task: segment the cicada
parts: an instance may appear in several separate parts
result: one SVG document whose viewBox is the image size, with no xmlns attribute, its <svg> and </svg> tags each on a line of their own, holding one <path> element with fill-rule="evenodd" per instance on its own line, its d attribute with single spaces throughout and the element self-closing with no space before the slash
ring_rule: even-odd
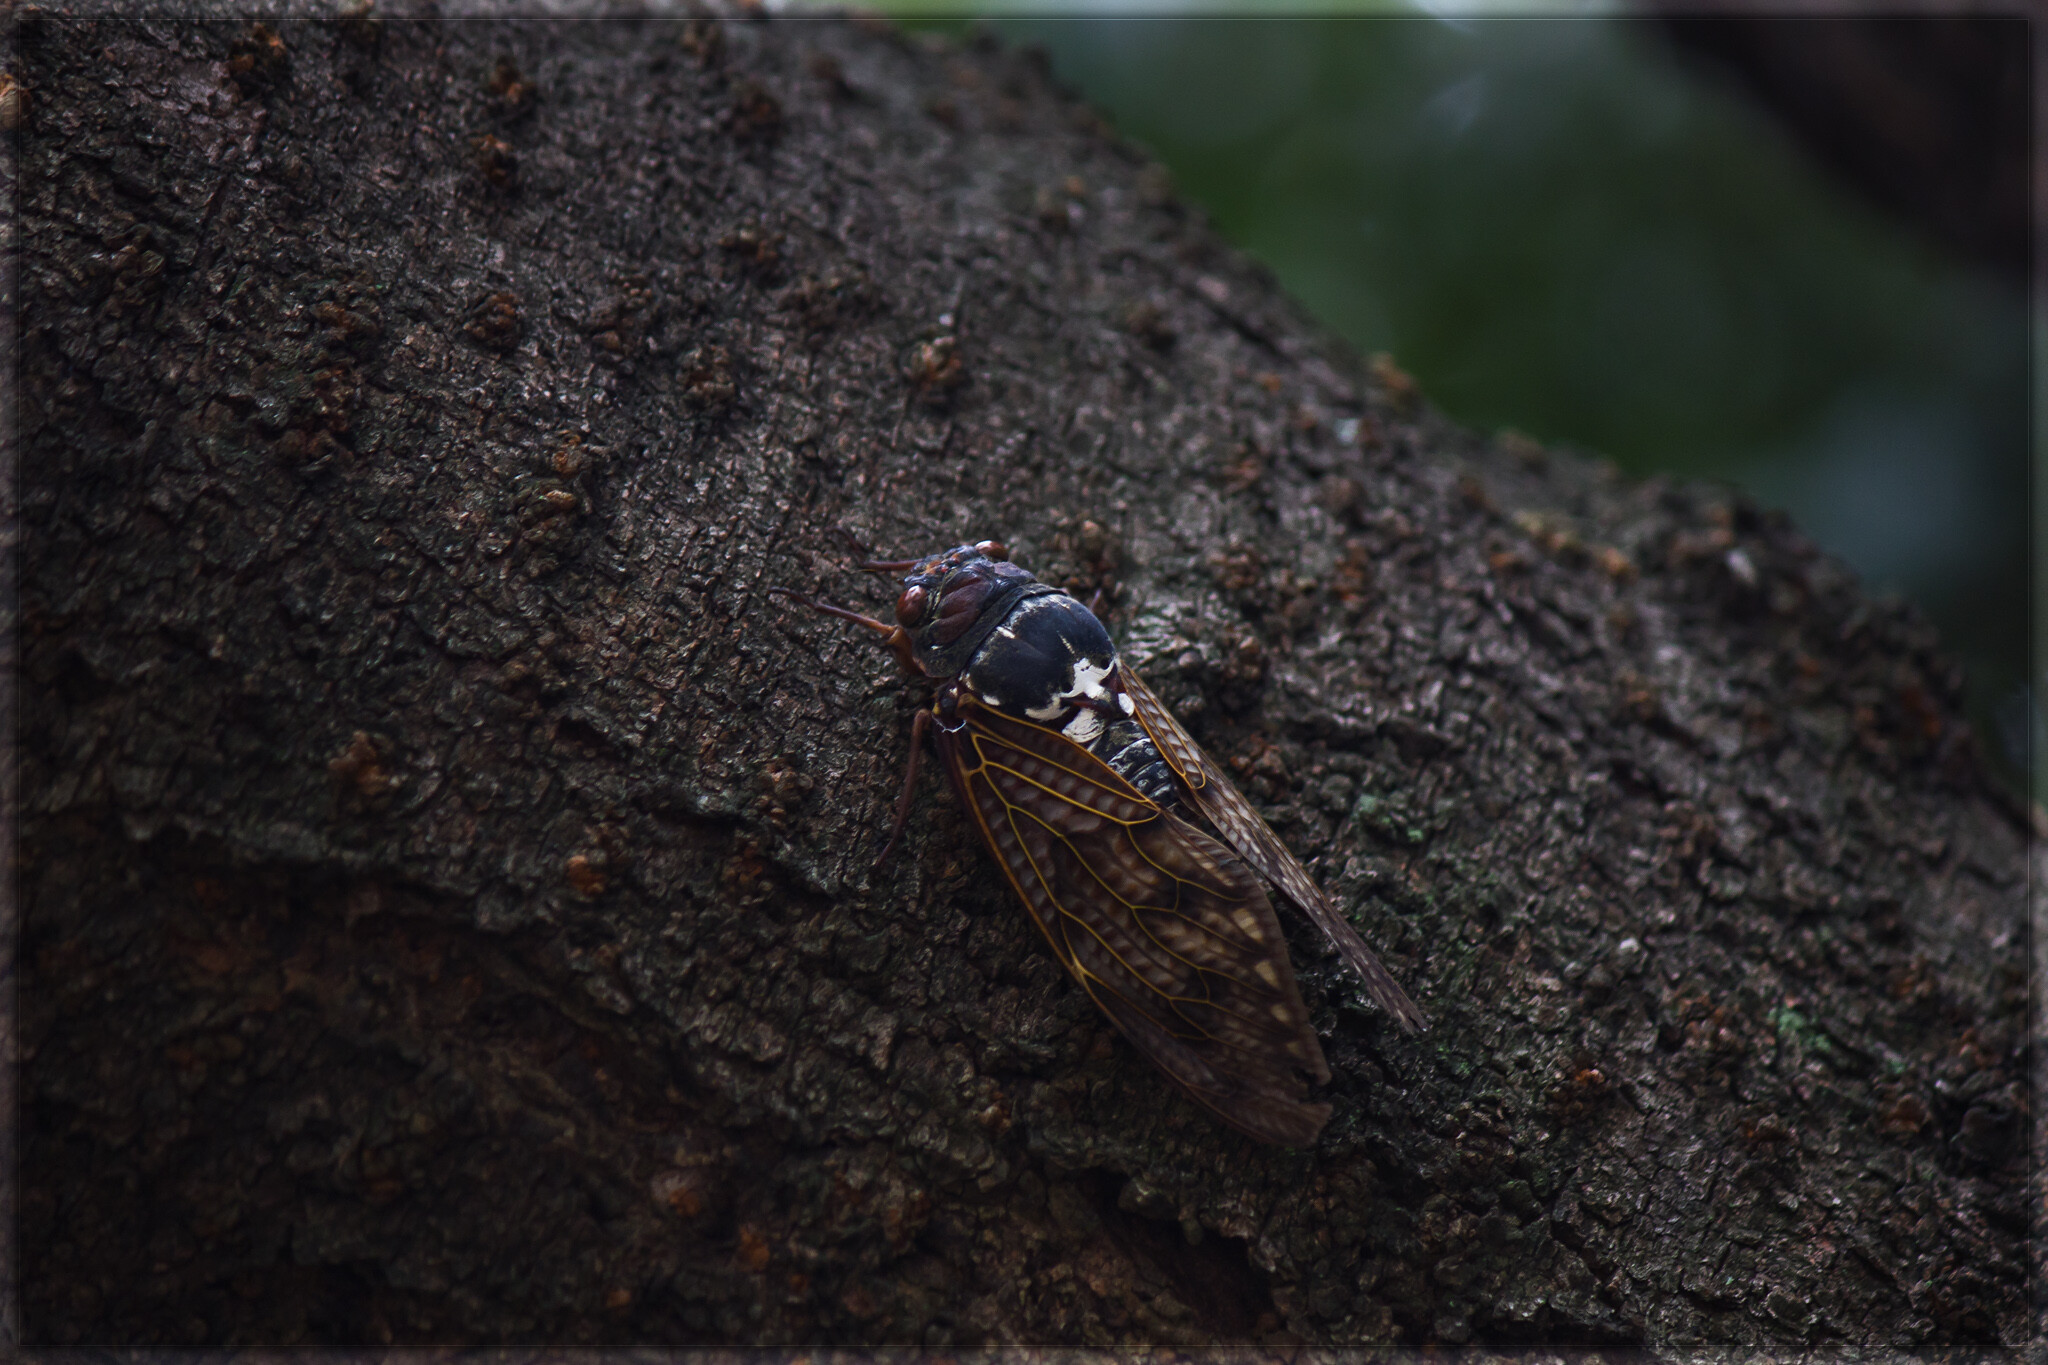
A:
<svg viewBox="0 0 2048 1365">
<path fill-rule="evenodd" d="M 875 632 L 912 674 L 938 683 L 931 705 L 914 717 L 910 758 L 885 858 L 904 830 L 926 737 L 932 738 L 952 784 L 1011 886 L 1067 971 L 1124 1036 L 1189 1096 L 1228 1126 L 1264 1142 L 1304 1148 L 1316 1141 L 1332 1110 L 1308 1095 L 1331 1076 L 1300 995 L 1270 891 L 1308 916 L 1362 980 L 1367 994 L 1411 1033 L 1427 1025 L 1424 1016 L 1293 855 L 1145 683 L 1121 662 L 1108 632 L 1088 606 L 1009 561 L 1003 544 L 986 540 L 915 560 L 862 562 L 866 570 L 904 574 L 894 625 L 781 588 L 774 591 Z"/>
</svg>

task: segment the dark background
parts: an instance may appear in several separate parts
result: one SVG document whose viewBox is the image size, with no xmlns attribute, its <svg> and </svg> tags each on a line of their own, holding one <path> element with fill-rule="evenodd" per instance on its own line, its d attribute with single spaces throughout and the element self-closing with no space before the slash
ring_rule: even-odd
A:
<svg viewBox="0 0 2048 1365">
<path fill-rule="evenodd" d="M 1994 773 L 2018 787 L 2040 718 L 2028 692 L 2028 32 L 2021 21 L 1838 21 L 1032 20 L 997 22 L 1003 40 L 1042 44 L 1056 73 L 1167 166 L 1179 190 L 1360 353 L 1388 351 L 1441 409 L 1480 429 L 1509 428 L 1608 457 L 1629 472 L 1725 480 L 1782 509 L 1877 591 L 1902 593 L 1933 618 L 1970 677 L 1969 710 Z"/>
</svg>

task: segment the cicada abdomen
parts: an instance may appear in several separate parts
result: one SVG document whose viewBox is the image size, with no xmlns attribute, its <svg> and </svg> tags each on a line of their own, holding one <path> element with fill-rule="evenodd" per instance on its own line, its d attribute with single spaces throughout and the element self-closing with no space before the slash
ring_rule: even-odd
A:
<svg viewBox="0 0 2048 1365">
<path fill-rule="evenodd" d="M 1189 1095 L 1228 1125 L 1260 1140 L 1291 1146 L 1312 1145 L 1330 1115 L 1329 1105 L 1310 1101 L 1308 1089 L 1330 1075 L 1299 993 L 1267 884 L 1309 916 L 1360 975 L 1370 995 L 1410 1031 L 1425 1026 L 1423 1015 L 1292 855 L 1150 690 L 1122 666 L 1106 629 L 1086 606 L 1007 561 L 1004 547 L 984 540 L 919 560 L 862 565 L 877 571 L 906 571 L 893 625 L 819 602 L 798 599 L 878 632 L 912 671 L 939 683 L 931 707 L 918 715 L 895 834 L 901 833 L 925 733 L 929 730 L 956 788 L 1009 883 L 1063 965 L 1121 1032 Z"/>
</svg>

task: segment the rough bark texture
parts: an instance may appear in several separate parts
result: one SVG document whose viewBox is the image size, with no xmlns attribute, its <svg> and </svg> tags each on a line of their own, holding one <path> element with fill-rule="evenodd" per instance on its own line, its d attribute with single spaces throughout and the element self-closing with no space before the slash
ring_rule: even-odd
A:
<svg viewBox="0 0 2048 1365">
<path fill-rule="evenodd" d="M 18 48 L 23 519 L 22 1325 L 29 1341 L 744 1340 L 2014 1341 L 2027 1333 L 2024 829 L 1983 791 L 1926 628 L 1859 591 L 1791 528 L 1720 491 L 1624 482 L 1585 460 L 1467 434 L 1430 415 L 1390 365 L 1362 374 L 1172 199 L 1160 177 L 1021 56 L 826 24 L 125 24 L 30 18 Z M 781 582 L 880 610 L 891 591 L 851 571 L 839 528 L 902 554 L 995 533 L 1051 582 L 1113 589 L 1112 627 L 1133 661 L 1267 810 L 1436 1020 L 1412 1041 L 1362 1006 L 1323 945 L 1300 932 L 1294 954 L 1333 1068 L 1334 1121 L 1311 1153 L 1259 1148 L 1206 1119 L 1118 1040 L 1056 968 L 938 782 L 926 785 L 901 855 L 872 870 L 920 695 L 864 637 L 764 595 Z"/>
</svg>

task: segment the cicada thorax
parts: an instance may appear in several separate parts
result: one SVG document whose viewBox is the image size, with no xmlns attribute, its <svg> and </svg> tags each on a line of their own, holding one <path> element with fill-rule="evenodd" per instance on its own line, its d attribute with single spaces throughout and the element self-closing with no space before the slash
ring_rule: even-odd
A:
<svg viewBox="0 0 2048 1365">
<path fill-rule="evenodd" d="M 1123 688 L 1118 653 L 1101 623 L 1086 606 L 1066 595 L 1046 594 L 1022 598 L 986 637 L 959 678 L 959 686 L 989 708 L 1049 728 L 1099 758 L 1154 802 L 1186 816 L 1170 770 L 1135 715 L 1133 701 Z"/>
<path fill-rule="evenodd" d="M 1173 774 L 1133 712 L 1132 700 L 1122 690 L 1117 651 L 1105 628 L 1087 606 L 1000 558 L 1004 548 L 992 541 L 950 550 L 914 564 L 897 603 L 898 622 L 909 632 L 918 666 L 929 676 L 950 680 L 936 700 L 941 725 L 949 724 L 944 709 L 949 692 L 963 693 L 1004 714 L 1050 728 L 1102 759 L 1152 801 L 1181 810 Z"/>
</svg>

